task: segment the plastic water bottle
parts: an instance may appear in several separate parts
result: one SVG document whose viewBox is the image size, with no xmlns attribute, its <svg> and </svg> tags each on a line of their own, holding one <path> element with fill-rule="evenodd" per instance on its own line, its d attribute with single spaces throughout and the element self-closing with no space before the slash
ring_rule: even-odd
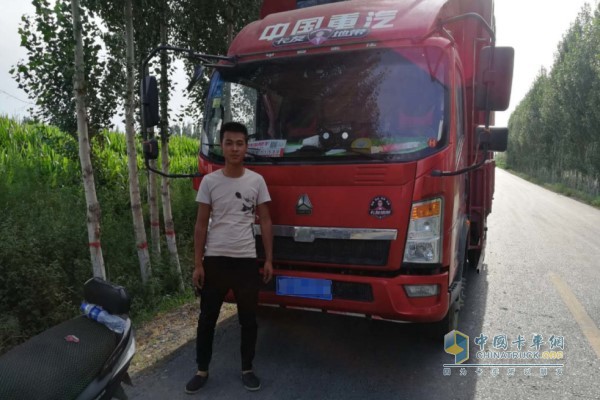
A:
<svg viewBox="0 0 600 400">
<path fill-rule="evenodd" d="M 113 315 L 102 309 L 101 307 L 94 304 L 91 304 L 84 301 L 81 305 L 81 309 L 84 314 L 89 318 L 101 323 L 107 327 L 111 330 L 119 334 L 122 334 L 125 328 L 126 323 L 125 320 L 115 315 Z"/>
</svg>

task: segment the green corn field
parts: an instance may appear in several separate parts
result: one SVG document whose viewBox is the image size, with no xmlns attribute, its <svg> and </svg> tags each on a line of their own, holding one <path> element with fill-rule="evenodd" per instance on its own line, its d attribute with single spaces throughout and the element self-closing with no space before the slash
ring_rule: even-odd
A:
<svg viewBox="0 0 600 400">
<path fill-rule="evenodd" d="M 87 241 L 86 207 L 82 184 L 77 140 L 53 127 L 39 124 L 23 124 L 5 117 L 0 117 L 0 355 L 12 346 L 43 330 L 77 314 L 82 295 L 82 284 L 93 275 Z M 92 141 L 92 156 L 97 194 L 101 208 L 102 245 L 108 280 L 125 286 L 133 296 L 133 315 L 148 312 L 165 298 L 176 294 L 178 281 L 170 265 L 166 246 L 163 242 L 163 255 L 152 259 L 153 277 L 147 286 L 141 284 L 130 208 L 125 135 L 117 133 L 105 132 Z M 193 226 L 196 214 L 195 193 L 190 179 L 171 180 L 172 206 L 180 257 L 185 281 L 189 280 L 193 250 Z M 198 141 L 188 137 L 171 137 L 170 142 L 170 171 L 174 173 L 194 173 L 197 168 Z M 141 145 L 137 145 L 140 187 L 143 201 L 147 199 L 147 177 L 141 154 Z"/>
</svg>

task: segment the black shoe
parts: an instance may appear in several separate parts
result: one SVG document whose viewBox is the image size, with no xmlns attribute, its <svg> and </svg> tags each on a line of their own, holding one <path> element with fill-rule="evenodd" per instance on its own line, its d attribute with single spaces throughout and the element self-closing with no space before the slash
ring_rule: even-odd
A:
<svg viewBox="0 0 600 400">
<path fill-rule="evenodd" d="M 258 391 L 261 387 L 260 381 L 258 377 L 252 372 L 242 373 L 242 381 L 244 385 L 245 388 L 250 391 Z"/>
<path fill-rule="evenodd" d="M 208 374 L 207 376 L 203 376 L 196 374 L 186 385 L 185 392 L 189 394 L 193 394 L 197 392 L 205 385 L 207 380 L 208 380 Z"/>
</svg>

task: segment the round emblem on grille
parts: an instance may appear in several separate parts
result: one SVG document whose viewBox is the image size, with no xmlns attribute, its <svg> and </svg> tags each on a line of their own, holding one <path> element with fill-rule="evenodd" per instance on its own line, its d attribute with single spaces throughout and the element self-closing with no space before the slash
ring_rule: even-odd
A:
<svg viewBox="0 0 600 400">
<path fill-rule="evenodd" d="M 371 202 L 369 208 L 369 214 L 374 217 L 381 219 L 388 217 L 392 214 L 392 206 L 390 201 L 387 197 L 383 196 L 376 196 Z"/>
</svg>

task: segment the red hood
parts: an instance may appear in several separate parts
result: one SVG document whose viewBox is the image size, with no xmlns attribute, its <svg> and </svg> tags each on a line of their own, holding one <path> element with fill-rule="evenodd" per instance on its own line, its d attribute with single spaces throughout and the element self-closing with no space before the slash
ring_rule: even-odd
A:
<svg viewBox="0 0 600 400">
<path fill-rule="evenodd" d="M 265 177 L 273 201 L 270 206 L 274 224 L 287 225 L 343 227 L 362 228 L 366 227 L 393 228 L 405 226 L 412 200 L 413 187 L 418 163 L 402 164 L 346 165 L 328 167 L 327 175 L 322 173 L 322 166 L 281 166 L 257 168 L 250 167 Z M 391 216 L 381 219 L 375 218 L 369 214 L 371 204 L 380 195 L 390 200 L 392 211 Z M 311 215 L 298 215 L 295 210 L 300 196 L 307 194 L 314 208 Z M 283 174 L 281 168 L 286 168 Z"/>
</svg>

